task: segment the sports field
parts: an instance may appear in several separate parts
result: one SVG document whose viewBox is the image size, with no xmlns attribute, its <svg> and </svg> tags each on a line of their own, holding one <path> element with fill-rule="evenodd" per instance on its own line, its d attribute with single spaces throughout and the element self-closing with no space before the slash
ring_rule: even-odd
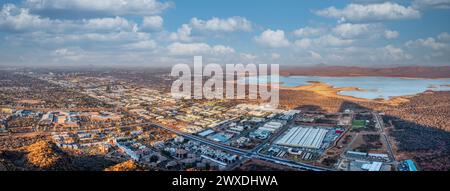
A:
<svg viewBox="0 0 450 191">
<path fill-rule="evenodd" d="M 363 120 L 353 120 L 352 123 L 352 128 L 357 129 L 366 127 L 365 126 L 365 121 Z"/>
</svg>

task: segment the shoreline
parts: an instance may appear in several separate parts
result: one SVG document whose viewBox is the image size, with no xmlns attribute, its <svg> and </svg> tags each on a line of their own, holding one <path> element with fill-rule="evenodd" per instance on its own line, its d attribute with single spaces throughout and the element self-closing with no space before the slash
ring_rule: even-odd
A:
<svg viewBox="0 0 450 191">
<path fill-rule="evenodd" d="M 307 77 L 324 77 L 343 78 L 356 78 L 360 77 L 375 78 L 379 77 L 382 78 L 396 78 L 401 79 L 420 80 L 450 80 L 450 77 L 415 77 L 397 76 L 381 76 L 383 75 L 377 76 L 357 75 L 350 75 L 346 76 L 344 75 L 303 75 L 291 74 L 283 75 L 285 74 L 281 74 L 278 76 L 285 77 L 306 76 Z"/>
<path fill-rule="evenodd" d="M 323 82 L 315 81 L 310 81 L 308 83 L 310 84 L 306 85 L 301 85 L 293 87 L 280 86 L 280 90 L 284 90 L 307 91 L 313 92 L 322 95 L 329 97 L 335 97 L 339 98 L 350 99 L 356 101 L 372 101 L 369 99 L 359 98 L 351 96 L 342 95 L 338 94 L 343 91 L 364 91 L 359 88 L 353 87 L 349 87 L 337 88 L 329 84 Z"/>
<path fill-rule="evenodd" d="M 337 98 L 351 101 L 368 102 L 380 103 L 393 105 L 397 105 L 404 102 L 408 102 L 410 98 L 426 92 L 429 90 L 410 95 L 406 95 L 392 96 L 388 98 L 376 98 L 374 99 L 357 97 L 348 95 L 343 95 L 339 93 L 343 92 L 348 91 L 369 92 L 374 90 L 364 89 L 356 87 L 336 87 L 328 83 L 316 80 L 306 81 L 307 84 L 301 84 L 294 86 L 284 86 L 285 83 L 280 81 L 276 84 L 278 84 L 280 90 L 284 90 L 305 91 L 313 92 L 324 96 Z M 418 79 L 416 80 L 424 79 L 428 78 L 412 78 L 398 77 L 396 78 L 408 79 Z M 437 86 L 446 87 L 450 87 L 450 84 L 441 84 Z M 309 77 L 325 77 L 323 76 L 306 76 Z M 438 92 L 438 90 L 430 90 L 434 92 Z M 363 77 L 361 76 L 351 76 L 354 77 Z M 448 90 L 440 90 L 441 91 L 450 91 Z M 373 76 L 366 76 L 369 77 L 375 77 Z M 269 86 L 271 84 L 265 84 Z M 390 77 L 395 78 L 397 77 Z"/>
<path fill-rule="evenodd" d="M 368 91 L 355 87 L 349 87 L 337 88 L 327 83 L 314 81 L 310 81 L 308 85 L 302 85 L 293 87 L 289 87 L 281 86 L 280 89 L 281 90 L 307 91 L 313 92 L 327 97 L 332 97 L 351 101 L 366 102 L 373 102 L 393 105 L 397 105 L 401 103 L 409 101 L 408 99 L 416 95 L 408 95 L 391 97 L 390 99 L 372 99 L 360 98 L 352 96 L 338 94 L 343 91 Z"/>
<path fill-rule="evenodd" d="M 365 78 L 363 77 L 370 78 L 395 78 L 399 79 L 416 80 L 450 80 L 450 77 L 417 77 L 397 76 L 381 76 L 383 75 L 377 76 L 357 75 L 346 75 L 348 76 L 342 75 L 307 75 L 287 74 L 281 74 L 281 71 L 280 74 L 277 75 L 280 77 L 285 77 L 289 78 L 290 77 L 294 77 L 298 76 L 301 77 L 321 77 L 340 78 L 359 78 L 357 77 Z M 249 74 L 248 77 L 253 77 L 258 76 L 258 74 Z M 265 76 L 269 76 L 271 74 L 269 74 Z"/>
</svg>

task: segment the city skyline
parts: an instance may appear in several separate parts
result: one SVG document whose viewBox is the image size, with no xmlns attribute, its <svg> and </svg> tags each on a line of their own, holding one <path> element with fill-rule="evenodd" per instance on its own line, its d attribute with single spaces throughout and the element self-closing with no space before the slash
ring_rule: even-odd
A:
<svg viewBox="0 0 450 191">
<path fill-rule="evenodd" d="M 0 65 L 39 66 L 45 65 L 66 66 L 170 66 L 180 63 L 191 63 L 194 55 L 204 56 L 205 61 L 221 64 L 234 63 L 277 64 L 295 66 L 307 66 L 320 64 L 371 67 L 400 66 L 420 65 L 425 66 L 447 66 L 450 53 L 450 26 L 446 20 L 450 15 L 450 0 L 382 1 L 376 0 L 303 2 L 299 1 L 192 1 L 129 0 L 131 1 L 109 0 L 92 2 L 81 0 L 48 1 L 30 0 L 7 0 L 1 4 L 0 17 Z"/>
</svg>

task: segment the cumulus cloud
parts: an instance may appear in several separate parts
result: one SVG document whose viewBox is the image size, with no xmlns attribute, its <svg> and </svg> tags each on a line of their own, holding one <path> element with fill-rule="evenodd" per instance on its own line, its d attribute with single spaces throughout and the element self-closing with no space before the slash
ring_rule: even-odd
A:
<svg viewBox="0 0 450 191">
<path fill-rule="evenodd" d="M 143 18 L 141 29 L 145 31 L 154 31 L 161 30 L 163 26 L 164 21 L 162 17 L 160 16 L 147 16 Z"/>
<path fill-rule="evenodd" d="M 71 61 L 78 61 L 82 59 L 85 52 L 81 49 L 77 47 L 73 47 L 75 48 L 62 48 L 54 50 L 53 54 L 52 52 L 53 60 L 54 61 L 68 60 Z"/>
<path fill-rule="evenodd" d="M 300 48 L 307 48 L 312 46 L 313 44 L 313 40 L 308 38 L 302 38 L 304 39 L 297 40 L 295 41 L 295 45 Z"/>
<path fill-rule="evenodd" d="M 176 32 L 170 33 L 169 38 L 170 40 L 175 41 L 190 42 L 196 39 L 200 39 L 205 37 L 211 34 L 217 34 L 221 32 L 232 33 L 230 32 L 243 31 L 248 32 L 252 30 L 252 23 L 245 18 L 236 16 L 235 17 L 231 17 L 224 19 L 214 17 L 208 20 L 202 20 L 195 17 L 191 19 L 189 23 L 183 24 L 178 28 Z"/>
<path fill-rule="evenodd" d="M 406 7 L 395 3 L 389 2 L 373 4 L 348 4 L 344 9 L 339 9 L 334 7 L 330 7 L 322 10 L 315 11 L 316 15 L 339 19 L 341 21 L 347 21 L 351 22 L 358 21 L 356 22 L 367 21 L 379 21 L 390 20 L 411 19 L 415 19 L 421 17 L 421 13 L 417 10 L 411 7 Z"/>
<path fill-rule="evenodd" d="M 12 4 L 4 4 L 0 12 L 0 29 L 4 29 L 14 31 L 32 31 L 38 29 L 46 28 L 50 27 L 54 23 L 50 19 L 42 18 L 38 16 L 30 14 L 28 9 L 23 8 L 19 8 Z"/>
<path fill-rule="evenodd" d="M 350 45 L 355 41 L 351 39 L 344 39 L 337 37 L 333 35 L 325 35 L 317 38 L 312 39 L 310 38 L 305 38 L 295 41 L 296 48 L 297 47 L 302 48 L 319 47 L 323 47 L 321 48 L 328 47 L 335 47 L 346 46 Z"/>
<path fill-rule="evenodd" d="M 385 38 L 388 39 L 394 39 L 396 38 L 400 35 L 399 32 L 391 30 L 386 30 L 384 33 Z"/>
<path fill-rule="evenodd" d="M 359 24 L 343 23 L 345 24 L 340 24 L 336 26 L 333 30 L 335 33 L 345 38 L 351 38 L 359 36 L 363 34 L 366 34 L 371 31 L 372 28 L 375 28 L 375 26 L 370 24 Z"/>
<path fill-rule="evenodd" d="M 167 2 L 160 2 L 157 0 L 126 0 L 128 1 L 120 0 L 103 0 L 99 1 L 85 0 L 25 0 L 25 6 L 33 10 L 43 11 L 54 10 L 78 11 L 97 12 L 116 16 L 133 15 L 151 15 L 158 14 L 168 8 L 172 6 L 172 4 Z"/>
<path fill-rule="evenodd" d="M 107 32 L 116 31 L 131 31 L 136 30 L 136 25 L 121 17 L 117 17 L 113 18 L 102 18 L 94 19 L 84 20 L 84 23 L 82 27 L 95 31 L 109 31 Z"/>
<path fill-rule="evenodd" d="M 54 51 L 54 55 L 59 56 L 66 56 L 75 55 L 75 52 L 72 51 L 66 48 L 60 48 L 62 49 L 58 49 Z"/>
<path fill-rule="evenodd" d="M 18 35 L 10 36 L 5 43 L 8 44 L 18 44 L 22 47 L 31 47 L 30 51 L 35 51 L 41 47 L 45 47 L 45 49 L 58 49 L 62 47 L 78 47 L 91 52 L 95 52 L 114 51 L 118 54 L 122 54 L 129 50 L 140 50 L 156 48 L 157 45 L 152 43 L 153 41 L 147 33 L 131 32 L 122 32 L 100 33 L 76 33 L 78 32 L 67 34 L 52 33 L 40 32 L 34 32 L 32 33 L 25 33 Z"/>
<path fill-rule="evenodd" d="M 230 54 L 235 52 L 236 51 L 232 48 L 227 46 L 219 45 L 215 45 L 217 46 L 213 46 L 212 49 L 211 48 L 213 54 Z"/>
<path fill-rule="evenodd" d="M 124 45 L 125 50 L 126 49 L 135 50 L 146 50 L 153 49 L 157 47 L 157 43 L 155 41 L 151 40 L 144 40 L 146 41 L 141 41 L 128 44 Z"/>
<path fill-rule="evenodd" d="M 223 31 L 227 32 L 242 31 L 251 31 L 252 29 L 252 25 L 250 21 L 249 22 L 246 18 L 235 16 L 237 17 L 232 17 L 224 19 L 222 19 L 215 17 L 209 20 L 203 20 L 196 18 L 192 18 L 190 22 L 190 25 L 195 29 L 202 31 Z"/>
<path fill-rule="evenodd" d="M 322 56 L 318 53 L 314 51 L 309 51 L 309 55 L 310 54 L 312 58 L 317 60 L 322 59 Z"/>
<path fill-rule="evenodd" d="M 392 45 L 388 45 L 382 48 L 381 49 L 381 50 L 385 59 L 390 60 L 398 61 L 401 60 L 410 59 L 413 57 L 405 52 L 403 49 L 396 47 Z"/>
<path fill-rule="evenodd" d="M 257 58 L 257 56 L 253 54 L 245 53 L 241 53 L 240 56 L 242 59 L 249 60 L 253 60 Z"/>
<path fill-rule="evenodd" d="M 129 21 L 121 17 L 107 18 L 101 18 L 77 20 L 54 20 L 36 15 L 30 13 L 29 9 L 23 8 L 19 8 L 12 4 L 5 4 L 0 12 L 0 29 L 15 32 L 33 32 L 37 31 L 56 32 L 61 33 L 65 32 L 69 33 L 74 31 L 81 32 L 108 32 L 131 31 L 136 31 L 137 27 L 135 23 Z"/>
<path fill-rule="evenodd" d="M 333 32 L 337 35 L 344 38 L 373 38 L 384 37 L 387 39 L 393 39 L 398 37 L 399 33 L 396 31 L 390 30 L 385 28 L 382 24 L 376 23 L 363 23 L 365 24 L 360 23 L 356 24 L 350 23 L 341 23 L 343 24 L 338 24 L 334 29 L 333 27 Z"/>
<path fill-rule="evenodd" d="M 293 32 L 295 36 L 300 37 L 307 37 L 321 35 L 325 30 L 326 29 L 322 28 L 306 27 L 302 28 L 300 28 L 296 30 Z"/>
<path fill-rule="evenodd" d="M 179 28 L 178 27 L 177 32 L 175 32 L 171 33 L 169 38 L 173 41 L 180 41 L 187 42 L 192 40 L 191 33 L 192 33 L 192 29 L 189 25 L 185 24 L 184 24 Z"/>
<path fill-rule="evenodd" d="M 439 34 L 437 38 L 439 39 L 437 40 L 444 41 L 450 41 L 450 34 L 446 32 L 442 32 L 444 33 Z"/>
<path fill-rule="evenodd" d="M 448 47 L 445 43 L 436 41 L 436 39 L 432 37 L 427 37 L 429 38 L 423 39 L 412 40 L 407 42 L 406 41 L 406 46 L 411 47 L 422 47 L 431 48 L 435 50 L 438 50 L 448 48 Z"/>
<path fill-rule="evenodd" d="M 177 42 L 170 44 L 167 48 L 169 54 L 174 55 L 186 55 L 207 54 L 230 54 L 235 52 L 233 48 L 221 45 L 219 45 L 211 46 L 205 43 L 182 43 Z"/>
<path fill-rule="evenodd" d="M 400 64 L 429 63 L 448 64 L 450 47 L 450 34 L 445 32 L 430 38 L 423 37 L 405 42 L 392 42 L 397 44 L 388 45 L 380 38 L 393 39 L 400 37 L 399 31 L 386 28 L 385 21 L 420 18 L 422 9 L 445 8 L 448 0 L 426 0 L 407 3 L 396 1 L 390 2 L 375 0 L 353 1 L 358 3 L 349 4 L 339 8 L 331 7 L 313 12 L 319 15 L 339 20 L 335 26 L 316 23 L 287 33 L 281 28 L 277 30 L 269 29 L 257 34 L 243 32 L 254 32 L 255 28 L 264 27 L 256 25 L 244 17 L 210 17 L 204 18 L 194 17 L 183 24 L 175 31 L 164 31 L 165 20 L 159 14 L 172 5 L 164 0 L 112 0 L 98 1 L 76 0 L 23 0 L 24 3 L 6 4 L 0 6 L 0 33 L 4 34 L 0 40 L 0 56 L 3 63 L 19 61 L 19 56 L 14 54 L 18 47 L 22 51 L 20 60 L 25 60 L 30 64 L 38 63 L 84 63 L 93 64 L 108 63 L 139 64 L 146 63 L 150 60 L 155 63 L 175 63 L 184 61 L 192 55 L 205 55 L 210 60 L 217 62 L 236 62 L 244 60 L 262 64 L 267 61 L 292 63 L 296 62 L 338 64 Z M 220 45 L 229 42 L 247 48 L 246 39 L 269 48 L 283 48 L 279 55 L 276 49 L 267 49 L 260 53 L 242 53 L 229 46 Z M 393 24 L 392 26 L 401 29 L 402 33 L 410 32 Z M 65 16 L 70 13 L 78 16 Z M 294 40 L 287 39 L 291 36 Z"/>
<path fill-rule="evenodd" d="M 336 37 L 332 35 L 326 35 L 321 37 L 317 39 L 316 38 L 316 43 L 323 46 L 342 46 L 349 45 L 353 43 L 353 40 L 343 39 Z"/>
<path fill-rule="evenodd" d="M 286 39 L 285 34 L 283 30 L 276 30 L 276 31 L 268 29 L 269 30 L 264 31 L 260 36 L 255 37 L 256 42 L 260 43 L 259 44 L 273 48 L 277 48 L 286 47 L 290 45 L 290 42 Z"/>
</svg>

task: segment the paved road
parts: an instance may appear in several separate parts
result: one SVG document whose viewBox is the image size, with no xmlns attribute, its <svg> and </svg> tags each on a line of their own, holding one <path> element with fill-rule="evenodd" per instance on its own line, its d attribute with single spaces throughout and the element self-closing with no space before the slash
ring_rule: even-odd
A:
<svg viewBox="0 0 450 191">
<path fill-rule="evenodd" d="M 250 150 L 241 149 L 222 144 L 209 140 L 205 139 L 189 134 L 184 133 L 180 131 L 157 124 L 149 122 L 148 123 L 144 123 L 121 126 L 122 127 L 152 126 L 163 129 L 176 134 L 184 137 L 190 140 L 193 140 L 228 152 L 240 155 L 241 157 L 248 158 L 253 158 L 287 166 L 292 167 L 303 170 L 318 171 L 331 171 L 332 169 L 325 168 L 311 165 L 303 163 L 296 162 L 289 160 L 278 158 L 273 157 L 257 153 L 261 146 L 255 147 L 254 149 Z M 52 132 L 39 132 L 42 134 L 51 135 Z M 118 127 L 111 127 L 109 128 L 103 128 L 103 130 L 108 129 L 114 129 Z M 91 131 L 97 129 L 90 129 L 88 130 L 81 130 L 84 131 Z M 272 138 L 268 140 L 273 140 Z M 60 133 L 62 132 L 57 132 Z"/>
<path fill-rule="evenodd" d="M 250 158 L 254 158 L 271 162 L 300 169 L 304 170 L 319 171 L 331 171 L 332 169 L 325 168 L 311 165 L 303 163 L 294 162 L 290 160 L 282 159 L 264 155 L 257 153 L 258 147 L 254 149 L 250 150 L 246 150 L 237 148 L 222 144 L 212 141 L 195 136 L 194 135 L 186 134 L 177 130 L 153 123 L 148 125 L 156 127 L 161 128 L 191 140 L 197 141 L 203 144 L 205 144 L 222 150 L 240 155 L 242 157 Z"/>
<path fill-rule="evenodd" d="M 388 150 L 391 161 L 392 162 L 396 161 L 395 155 L 394 155 L 392 147 L 388 137 L 386 134 L 385 130 L 384 123 L 381 117 L 378 113 L 374 112 L 373 111 L 373 115 L 377 122 L 378 127 L 380 128 L 381 134 L 384 138 L 387 145 Z"/>
</svg>

